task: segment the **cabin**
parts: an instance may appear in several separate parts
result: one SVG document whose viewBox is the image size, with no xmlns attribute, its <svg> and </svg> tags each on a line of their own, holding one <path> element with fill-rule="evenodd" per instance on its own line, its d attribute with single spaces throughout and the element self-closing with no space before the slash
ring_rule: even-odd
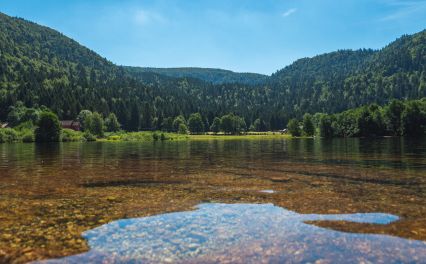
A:
<svg viewBox="0 0 426 264">
<path fill-rule="evenodd" d="M 283 129 L 279 131 L 281 134 L 287 134 L 288 130 L 287 129 Z"/>
<path fill-rule="evenodd" d="M 72 120 L 62 120 L 61 122 L 60 120 L 61 127 L 67 129 L 71 129 L 76 131 L 80 131 L 81 129 L 81 127 L 80 122 Z"/>
<path fill-rule="evenodd" d="M 7 128 L 8 127 L 8 123 L 0 123 L 0 128 Z"/>
</svg>

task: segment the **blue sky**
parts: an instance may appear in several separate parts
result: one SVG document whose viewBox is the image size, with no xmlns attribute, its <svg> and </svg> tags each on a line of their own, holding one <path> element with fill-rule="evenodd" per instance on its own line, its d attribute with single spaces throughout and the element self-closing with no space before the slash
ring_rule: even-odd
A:
<svg viewBox="0 0 426 264">
<path fill-rule="evenodd" d="M 426 29 L 426 0 L 238 0 L 66 0 L 0 0 L 0 11 L 9 15 L 21 17 L 53 28 L 76 40 L 117 64 L 136 66 L 167 67 L 189 66 L 222 68 L 242 72 L 256 72 L 270 74 L 298 59 L 340 49 L 381 48 L 401 35 L 414 33 Z"/>
</svg>

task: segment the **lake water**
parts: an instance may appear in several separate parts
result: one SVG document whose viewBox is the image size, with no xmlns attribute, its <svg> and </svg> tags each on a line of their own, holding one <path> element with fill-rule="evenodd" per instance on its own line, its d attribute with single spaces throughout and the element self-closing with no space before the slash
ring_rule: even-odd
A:
<svg viewBox="0 0 426 264">
<path fill-rule="evenodd" d="M 50 263 L 78 263 L 93 262 L 116 263 L 156 263 L 160 262 L 195 263 L 231 262 L 236 263 L 284 262 L 353 263 L 368 262 L 395 263 L 426 263 L 426 139 L 410 140 L 399 138 L 372 140 L 353 139 L 319 140 L 226 140 L 143 143 L 74 143 L 51 145 L 19 144 L 0 144 L 0 263 L 38 261 Z"/>
</svg>

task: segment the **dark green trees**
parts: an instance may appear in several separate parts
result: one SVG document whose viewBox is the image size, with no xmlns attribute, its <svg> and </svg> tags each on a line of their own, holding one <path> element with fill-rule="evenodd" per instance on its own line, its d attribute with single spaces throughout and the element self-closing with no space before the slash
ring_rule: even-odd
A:
<svg viewBox="0 0 426 264">
<path fill-rule="evenodd" d="M 180 131 L 181 127 L 182 128 L 184 127 L 180 125 L 185 125 L 186 128 L 186 121 L 184 117 L 185 116 L 180 115 L 178 116 L 173 120 L 173 125 L 172 123 L 173 129 L 173 131 L 178 132 L 176 131 Z"/>
<path fill-rule="evenodd" d="M 105 120 L 105 122 L 106 130 L 109 132 L 116 132 L 120 130 L 120 126 L 121 126 L 115 114 L 114 113 L 110 113 Z"/>
<path fill-rule="evenodd" d="M 391 99 L 413 99 L 426 97 L 425 43 L 426 31 L 403 37 L 381 50 L 342 50 L 299 60 L 270 76 L 261 76 L 249 74 L 235 74 L 222 70 L 190 69 L 163 69 L 157 74 L 131 67 L 122 67 L 114 64 L 56 31 L 24 20 L 0 14 L 0 121 L 8 121 L 12 125 L 20 122 L 23 111 L 14 111 L 9 117 L 10 107 L 17 106 L 19 101 L 28 108 L 36 109 L 43 104 L 64 120 L 74 119 L 83 108 L 106 115 L 111 112 L 115 113 L 124 130 L 131 131 L 161 129 L 168 131 L 178 131 L 179 124 L 172 129 L 164 119 L 182 115 L 186 117 L 197 111 L 203 117 L 204 129 L 208 129 L 212 124 L 214 117 L 220 117 L 227 113 L 233 113 L 250 123 L 250 129 L 260 131 L 282 129 L 290 118 L 301 118 L 304 113 L 322 112 L 331 114 L 373 103 L 384 105 Z M 342 125 L 338 135 L 347 136 L 355 133 L 340 133 L 346 131 Z M 349 120 L 343 115 L 337 122 L 348 124 Z M 171 73 L 178 79 L 161 75 Z M 397 133 L 396 129 L 385 127 Z M 258 76 L 263 81 L 257 83 Z"/>
<path fill-rule="evenodd" d="M 358 123 L 359 135 L 363 137 L 367 137 L 382 136 L 385 134 L 385 125 L 382 116 L 381 110 L 378 105 L 374 104 L 366 107 L 362 107 L 357 121 Z"/>
<path fill-rule="evenodd" d="M 37 127 L 35 131 L 35 138 L 36 142 L 59 142 L 60 140 L 61 128 L 58 118 L 54 113 L 45 111 L 45 112 L 40 113 L 39 119 L 37 123 Z"/>
<path fill-rule="evenodd" d="M 303 131 L 306 136 L 314 136 L 315 132 L 315 127 L 313 123 L 312 116 L 309 114 L 305 114 L 303 117 Z"/>
<path fill-rule="evenodd" d="M 392 100 L 391 103 L 384 108 L 384 119 L 387 131 L 393 136 L 398 136 L 402 135 L 402 129 L 401 120 L 402 114 L 405 108 L 404 104 L 401 101 L 397 100 Z"/>
<path fill-rule="evenodd" d="M 187 128 L 186 124 L 182 123 L 180 123 L 178 127 L 178 131 L 176 131 L 180 134 L 188 134 L 188 126 Z"/>
<path fill-rule="evenodd" d="M 296 119 L 292 119 L 288 122 L 287 127 L 287 128 L 290 134 L 295 137 L 301 136 L 301 131 L 299 121 Z"/>
<path fill-rule="evenodd" d="M 77 118 L 78 121 L 80 122 L 81 128 L 83 131 L 90 128 L 91 123 L 90 125 L 92 115 L 93 113 L 89 110 L 81 110 Z"/>
<path fill-rule="evenodd" d="M 425 106 L 421 107 L 420 103 L 416 101 L 412 101 L 407 103 L 401 117 L 402 123 L 402 129 L 403 135 L 410 136 L 421 136 L 426 134 L 426 111 Z"/>
<path fill-rule="evenodd" d="M 94 112 L 91 118 L 89 132 L 90 130 L 90 133 L 94 134 L 94 135 L 102 137 L 104 134 L 104 121 L 100 113 Z"/>
<path fill-rule="evenodd" d="M 215 117 L 212 124 L 210 128 L 210 132 L 211 130 L 214 134 L 218 134 L 216 133 L 220 132 L 221 126 L 221 119 L 217 117 Z"/>
<path fill-rule="evenodd" d="M 226 115 L 222 116 L 221 121 L 221 130 L 226 134 L 238 134 L 245 131 L 246 129 L 246 124 L 243 118 L 242 118 L 231 113 L 231 114 Z"/>
<path fill-rule="evenodd" d="M 326 138 L 330 138 L 334 136 L 333 123 L 333 117 L 328 115 L 323 115 L 320 117 L 319 126 L 319 130 L 320 136 Z"/>
<path fill-rule="evenodd" d="M 205 132 L 204 131 L 204 124 L 201 115 L 198 113 L 194 113 L 192 114 L 191 114 L 188 120 L 188 127 L 191 133 L 197 134 Z"/>
</svg>

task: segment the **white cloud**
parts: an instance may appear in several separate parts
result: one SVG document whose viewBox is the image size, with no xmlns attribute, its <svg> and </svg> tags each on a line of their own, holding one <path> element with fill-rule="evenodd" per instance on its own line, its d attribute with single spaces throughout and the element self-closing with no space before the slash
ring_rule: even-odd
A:
<svg viewBox="0 0 426 264">
<path fill-rule="evenodd" d="M 295 13 L 297 10 L 296 8 L 292 8 L 288 10 L 283 13 L 282 12 L 282 17 L 287 17 Z"/>
<path fill-rule="evenodd" d="M 134 15 L 134 21 L 138 24 L 144 26 L 148 24 L 155 23 L 162 23 L 166 22 L 166 20 L 162 15 L 155 12 L 141 9 L 140 9 L 136 11 Z"/>
</svg>

